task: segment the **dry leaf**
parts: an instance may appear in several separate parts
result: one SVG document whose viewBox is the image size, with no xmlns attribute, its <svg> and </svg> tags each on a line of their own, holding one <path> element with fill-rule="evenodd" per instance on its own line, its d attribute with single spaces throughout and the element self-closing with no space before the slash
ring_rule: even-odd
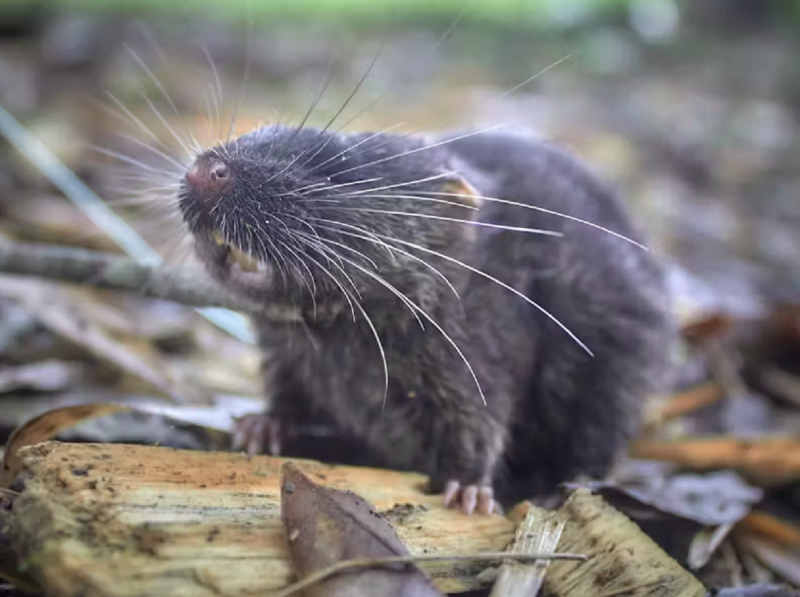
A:
<svg viewBox="0 0 800 597">
<path fill-rule="evenodd" d="M 784 303 L 776 306 L 770 316 L 769 323 L 773 334 L 787 340 L 792 341 L 796 344 L 800 344 L 800 304 Z"/>
<path fill-rule="evenodd" d="M 281 490 L 282 494 L 281 517 L 285 530 L 294 571 L 301 579 L 345 560 L 411 555 L 390 524 L 365 500 L 353 493 L 316 485 L 294 465 L 289 461 L 282 468 Z M 303 595 L 307 597 L 393 597 L 441 597 L 428 578 L 414 565 L 403 564 L 346 572 L 315 584 L 304 590 Z"/>
<path fill-rule="evenodd" d="M 2 469 L 0 473 L 0 488 L 8 488 L 14 481 L 21 468 L 21 461 L 17 455 L 17 451 L 22 447 L 39 443 L 55 437 L 60 431 L 87 419 L 99 417 L 129 409 L 126 405 L 104 403 L 98 404 L 71 406 L 49 411 L 38 416 L 19 427 L 13 432 L 6 443 Z"/>
<path fill-rule="evenodd" d="M 726 332 L 730 330 L 733 324 L 732 318 L 726 313 L 719 312 L 710 314 L 700 319 L 692 321 L 682 327 L 681 332 L 684 338 L 689 342 L 693 344 L 702 344 L 714 338 L 718 338 Z"/>
<path fill-rule="evenodd" d="M 760 501 L 764 495 L 762 489 L 748 485 L 735 472 L 723 471 L 701 475 L 685 473 L 666 476 L 633 476 L 637 471 L 632 471 L 627 478 L 623 477 L 612 483 L 605 483 L 601 486 L 603 495 L 609 499 L 613 497 L 614 492 L 620 492 L 636 500 L 640 503 L 651 506 L 661 511 L 708 526 L 718 526 L 737 522 L 748 515 L 753 505 Z"/>
<path fill-rule="evenodd" d="M 645 524 L 651 536 L 668 538 L 668 549 L 673 556 L 687 563 L 690 568 L 698 569 L 706 564 L 721 545 L 734 525 L 748 515 L 752 507 L 763 498 L 763 490 L 749 485 L 733 472 L 723 471 L 702 475 L 684 473 L 675 475 L 671 465 L 654 461 L 629 460 L 613 481 L 599 484 L 601 494 L 613 505 L 620 504 L 623 510 L 641 524 Z"/>
</svg>

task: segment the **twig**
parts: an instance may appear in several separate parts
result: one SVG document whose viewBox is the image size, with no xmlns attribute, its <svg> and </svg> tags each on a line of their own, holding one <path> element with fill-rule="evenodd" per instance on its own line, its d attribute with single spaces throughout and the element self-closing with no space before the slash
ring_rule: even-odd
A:
<svg viewBox="0 0 800 597">
<path fill-rule="evenodd" d="M 257 304 L 232 295 L 214 281 L 201 268 L 182 268 L 165 265 L 151 266 L 138 263 L 131 258 L 76 248 L 52 245 L 9 242 L 0 242 L 0 273 L 33 276 L 107 289 L 139 293 L 143 297 L 161 299 L 196 307 L 220 307 L 247 313 L 259 313 L 278 320 L 295 320 L 298 316 L 294 309 L 271 308 L 267 310 Z"/>
<path fill-rule="evenodd" d="M 161 264 L 161 257 L 118 216 L 104 202 L 44 145 L 14 119 L 12 115 L 0 107 L 0 132 L 20 153 L 24 155 L 79 209 L 101 229 L 108 233 L 124 251 L 142 265 Z M 236 313 L 217 309 L 201 309 L 200 314 L 211 322 L 240 339 L 252 343 L 254 339 L 245 319 Z"/>
<path fill-rule="evenodd" d="M 427 554 L 367 559 L 359 559 L 345 560 L 310 575 L 286 588 L 271 594 L 270 597 L 287 597 L 338 574 L 366 568 L 380 567 L 392 564 L 412 564 L 420 562 L 446 561 L 493 562 L 503 562 L 509 560 L 528 562 L 540 560 L 569 560 L 586 561 L 588 557 L 582 554 L 558 553 L 533 553 L 521 554 L 502 552 L 486 552 L 472 555 L 451 555 Z"/>
<path fill-rule="evenodd" d="M 526 517 L 519 525 L 509 553 L 521 554 L 555 550 L 561 537 L 566 521 L 555 512 L 542 512 L 536 508 L 529 507 Z M 538 559 L 523 566 L 520 562 L 505 562 L 502 567 L 489 597 L 533 597 L 539 594 L 550 561 Z"/>
</svg>

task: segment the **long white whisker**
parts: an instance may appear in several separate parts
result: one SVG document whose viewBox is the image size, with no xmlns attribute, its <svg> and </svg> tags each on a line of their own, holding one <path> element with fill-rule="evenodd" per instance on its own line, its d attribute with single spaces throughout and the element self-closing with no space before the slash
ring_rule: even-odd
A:
<svg viewBox="0 0 800 597">
<path fill-rule="evenodd" d="M 478 196 L 479 199 L 494 202 L 520 207 L 546 213 L 566 219 L 575 221 L 602 231 L 634 245 L 646 251 L 650 250 L 648 247 L 612 230 L 585 220 L 566 214 L 537 206 L 494 197 Z M 446 196 L 455 197 L 470 198 L 473 196 L 455 193 L 438 192 L 424 191 L 425 194 L 431 194 L 439 196 Z"/>
<path fill-rule="evenodd" d="M 348 259 L 342 258 L 348 263 L 374 279 L 393 293 L 411 308 L 417 311 L 434 326 L 454 349 L 460 357 L 469 371 L 475 383 L 484 405 L 486 405 L 486 399 L 477 377 L 472 366 L 461 350 L 455 342 L 427 312 L 403 294 L 392 285 L 376 274 L 364 268 Z"/>
<path fill-rule="evenodd" d="M 333 240 L 320 238 L 321 243 L 326 246 L 334 245 L 340 247 L 356 254 L 368 260 L 373 268 L 377 269 L 377 265 L 362 253 L 348 246 Z M 411 313 L 417 320 L 421 328 L 425 329 L 424 326 L 418 315 L 411 308 Z M 344 258 L 339 253 L 339 257 L 352 265 L 361 269 L 354 261 Z M 405 297 L 401 292 L 399 296 Z"/>
<path fill-rule="evenodd" d="M 567 55 L 534 74 L 515 86 L 479 105 L 476 109 L 478 111 L 482 108 L 491 103 L 499 100 L 513 93 L 519 89 L 527 85 L 539 77 L 568 60 L 573 56 Z"/>
<path fill-rule="evenodd" d="M 358 301 L 359 292 L 349 275 L 345 272 L 341 266 L 331 259 L 330 253 L 334 253 L 335 257 L 339 260 L 339 256 L 331 249 L 309 240 L 306 236 L 297 237 L 310 248 L 319 252 L 329 263 L 333 265 L 342 273 L 353 288 L 356 293 L 355 303 L 360 305 Z M 330 277 L 333 281 L 342 291 L 349 304 L 353 321 L 356 321 L 354 304 L 350 299 L 350 295 L 344 288 L 340 281 L 314 258 L 306 254 L 309 260 L 320 268 L 324 273 Z"/>
<path fill-rule="evenodd" d="M 375 165 L 403 157 L 449 144 L 459 140 L 471 137 L 504 127 L 507 123 L 504 123 L 476 131 L 474 131 L 435 143 L 382 158 L 363 164 L 358 165 L 341 171 L 336 172 L 336 176 L 347 173 L 366 167 Z"/>
<path fill-rule="evenodd" d="M 410 195 L 393 193 L 389 194 L 366 194 L 352 195 L 348 193 L 340 193 L 331 195 L 324 195 L 317 197 L 311 197 L 299 199 L 297 203 L 334 203 L 338 204 L 347 203 L 351 199 L 364 199 L 368 198 L 389 199 L 409 199 L 449 205 L 475 211 L 479 210 L 479 207 L 468 205 L 461 201 L 456 201 L 427 197 L 416 195 Z"/>
<path fill-rule="evenodd" d="M 278 172 L 272 175 L 265 183 L 268 183 L 286 172 L 298 160 L 300 156 L 298 155 L 293 158 L 289 163 L 289 164 L 282 169 Z"/>
<path fill-rule="evenodd" d="M 438 220 L 503 230 L 515 232 L 522 232 L 542 235 L 559 237 L 564 236 L 562 232 L 549 230 L 510 226 L 498 224 L 494 224 L 477 220 L 469 220 L 412 212 L 380 210 L 380 209 L 345 207 L 336 207 L 336 211 L 352 211 L 414 217 Z M 319 209 L 326 209 L 322 207 Z"/>
<path fill-rule="evenodd" d="M 142 94 L 144 100 L 152 112 L 157 117 L 164 127 L 184 150 L 189 158 L 190 158 L 195 154 L 187 144 L 167 121 L 151 100 Z"/>
<path fill-rule="evenodd" d="M 385 405 L 388 395 L 389 379 L 388 364 L 384 349 L 378 332 L 365 310 L 356 298 L 355 303 L 359 311 L 362 314 L 374 337 L 380 354 L 384 372 L 384 389 L 383 404 Z M 332 278 L 339 286 L 350 304 L 353 308 L 353 302 L 349 300 L 349 294 L 332 274 L 328 273 Z M 355 315 L 353 315 L 354 320 L 355 322 Z"/>
<path fill-rule="evenodd" d="M 412 254 L 397 247 L 392 246 L 385 242 L 375 238 L 370 238 L 373 234 L 366 231 L 357 226 L 335 221 L 318 218 L 309 218 L 311 219 L 348 227 L 365 232 L 364 235 L 345 231 L 338 228 L 319 225 L 320 228 L 329 230 L 344 235 L 362 239 L 369 242 L 372 242 L 387 249 L 390 253 L 395 251 L 420 263 L 430 269 L 443 280 L 458 299 L 460 300 L 460 296 L 457 290 L 445 275 L 435 267 L 425 261 L 419 257 Z"/>
<path fill-rule="evenodd" d="M 326 223 L 330 225 L 342 225 L 359 231 L 360 233 L 368 235 L 377 243 L 383 246 L 386 244 L 383 241 L 370 232 L 357 226 L 340 222 L 336 220 L 332 220 L 310 216 L 306 218 L 313 221 Z M 296 218 L 297 220 L 302 222 L 313 230 L 315 235 L 318 235 L 315 229 L 307 222 L 300 218 Z M 397 261 L 394 255 L 388 247 L 385 247 L 390 259 Z M 324 226 L 320 226 L 321 229 Z M 339 229 L 335 230 L 339 232 Z"/>
<path fill-rule="evenodd" d="M 303 194 L 302 191 L 318 189 L 320 187 L 324 187 L 325 191 L 356 185 L 365 184 L 382 180 L 382 177 L 376 177 L 374 178 L 357 180 L 328 186 L 324 186 L 328 183 L 324 182 L 316 183 L 295 189 L 293 189 L 293 192 Z"/>
<path fill-rule="evenodd" d="M 367 142 L 407 123 L 399 123 L 397 124 L 372 134 L 351 146 L 349 146 L 339 153 L 316 165 L 310 170 L 313 172 L 321 168 L 331 162 L 342 157 L 345 154 L 353 150 Z"/>
<path fill-rule="evenodd" d="M 216 86 L 216 93 L 212 93 L 212 98 L 214 102 L 215 111 L 217 122 L 217 126 L 214 134 L 218 136 L 219 134 L 219 127 L 221 124 L 221 116 L 220 109 L 222 102 L 223 94 L 221 82 L 216 66 L 207 48 L 205 46 L 203 49 L 205 56 L 208 61 L 211 68 Z"/>
<path fill-rule="evenodd" d="M 276 239 L 276 242 L 282 246 L 287 252 L 289 252 L 306 271 L 309 275 L 311 280 L 311 284 L 307 281 L 303 272 L 294 264 L 292 264 L 298 276 L 303 282 L 306 287 L 309 291 L 311 297 L 314 304 L 314 310 L 316 314 L 315 286 L 313 276 L 313 275 L 308 267 L 295 250 L 286 242 L 280 239 Z"/>
<path fill-rule="evenodd" d="M 327 130 L 331 127 L 336 120 L 343 112 L 358 92 L 368 77 L 372 70 L 380 55 L 381 48 L 379 48 L 369 66 L 350 94 L 339 109 L 324 127 L 317 133 L 317 138 L 322 137 Z M 304 167 L 312 160 L 335 138 L 332 134 L 322 143 L 319 146 L 314 153 L 309 156 L 303 163 L 298 166 L 298 169 Z"/>
<path fill-rule="evenodd" d="M 170 105 L 177 117 L 181 115 L 180 114 L 172 99 L 166 91 L 162 84 L 151 70 L 132 49 L 127 43 L 123 43 L 124 47 L 150 79 L 157 87 L 163 96 Z"/>
<path fill-rule="evenodd" d="M 121 153 L 98 146 L 92 146 L 92 149 L 101 153 L 142 169 L 158 174 L 169 177 L 177 176 L 175 172 L 153 167 Z"/>
<path fill-rule="evenodd" d="M 123 113 L 126 116 L 138 126 L 153 140 L 165 150 L 170 151 L 170 149 L 162 140 L 129 109 L 118 99 L 114 95 L 109 92 L 106 93 L 112 101 L 116 104 Z M 108 111 L 116 117 L 123 121 L 125 120 L 109 106 L 105 106 Z"/>
<path fill-rule="evenodd" d="M 252 6 L 248 2 L 248 28 L 246 41 L 245 45 L 246 51 L 242 83 L 237 104 L 232 115 L 229 130 L 226 139 L 226 143 L 230 141 L 233 135 L 238 117 L 243 103 L 251 66 L 252 54 L 252 41 L 253 31 Z"/>
<path fill-rule="evenodd" d="M 404 187 L 431 181 L 438 180 L 452 176 L 454 172 L 445 172 L 439 174 L 406 182 L 398 183 L 381 187 L 374 187 L 366 189 L 351 191 L 347 196 L 353 196 L 366 193 L 370 193 L 374 191 L 381 191 Z"/>
<path fill-rule="evenodd" d="M 136 144 L 161 157 L 177 168 L 182 169 L 186 166 L 166 153 L 161 151 L 149 144 L 130 135 L 119 133 L 121 137 Z"/>
<path fill-rule="evenodd" d="M 408 246 L 417 250 L 431 254 L 456 264 L 495 283 L 504 288 L 510 291 L 530 304 L 559 326 L 563 330 L 585 351 L 591 356 L 594 356 L 593 352 L 571 331 L 554 316 L 537 303 L 519 291 L 490 275 L 459 260 L 442 253 L 423 247 L 417 244 L 375 233 L 379 236 L 387 240 L 399 243 Z"/>
</svg>

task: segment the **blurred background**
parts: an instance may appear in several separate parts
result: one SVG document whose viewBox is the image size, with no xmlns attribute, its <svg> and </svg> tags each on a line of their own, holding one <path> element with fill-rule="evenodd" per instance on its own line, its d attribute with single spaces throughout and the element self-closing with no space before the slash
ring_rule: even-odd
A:
<svg viewBox="0 0 800 597">
<path fill-rule="evenodd" d="M 636 0 L 438 0 L 291 0 L 156 2 L 149 0 L 2 0 L 0 12 L 0 234 L 9 239 L 69 245 L 181 263 L 192 258 L 171 211 L 178 169 L 144 146 L 159 144 L 185 161 L 181 143 L 191 138 L 204 146 L 225 135 L 234 116 L 237 134 L 268 122 L 301 123 L 313 104 L 308 124 L 324 124 L 337 114 L 335 128 L 415 131 L 499 126 L 526 127 L 582 156 L 598 174 L 617 187 L 658 249 L 670 257 L 673 287 L 682 313 L 698 309 L 752 319 L 764 318 L 776 302 L 795 305 L 800 287 L 800 88 L 800 2 Z M 260 409 L 257 355 L 251 345 L 236 339 L 246 333 L 231 313 L 209 315 L 216 326 L 187 308 L 99 291 L 3 277 L 0 319 L 0 424 L 8 431 L 38 410 L 73 401 L 191 397 L 206 405 L 222 396 L 246 398 L 241 410 Z M 202 420 L 227 430 L 232 401 Z M 167 426 L 158 441 L 176 442 Z M 151 441 L 152 428 L 130 439 Z"/>
<path fill-rule="evenodd" d="M 672 437 L 706 433 L 735 436 L 800 430 L 800 68 L 800 2 L 747 0 L 274 0 L 169 2 L 149 0 L 0 0 L 0 238 L 74 246 L 181 263 L 192 258 L 171 212 L 176 168 L 142 143 L 160 144 L 179 155 L 190 136 L 205 145 L 226 134 L 235 113 L 237 134 L 269 122 L 300 123 L 314 103 L 308 124 L 325 124 L 345 105 L 333 128 L 416 131 L 499 126 L 524 127 L 570 149 L 618 189 L 639 222 L 670 261 L 672 288 L 686 318 L 712 316 L 688 338 L 714 350 L 683 351 L 676 397 L 703 411 L 695 421 L 664 414 L 659 433 Z M 241 322 L 227 313 L 205 313 L 213 322 L 189 308 L 122 294 L 0 274 L 0 446 L 16 426 L 44 411 L 79 402 L 127 402 L 141 411 L 84 423 L 61 433 L 63 439 L 143 442 L 194 448 L 225 447 L 233 415 L 263 409 L 256 350 L 241 337 Z M 780 507 L 798 507 L 800 492 L 795 481 L 775 494 Z M 800 554 L 778 573 L 800 585 Z M 733 329 L 748 340 L 722 343 L 720 333 Z"/>
</svg>

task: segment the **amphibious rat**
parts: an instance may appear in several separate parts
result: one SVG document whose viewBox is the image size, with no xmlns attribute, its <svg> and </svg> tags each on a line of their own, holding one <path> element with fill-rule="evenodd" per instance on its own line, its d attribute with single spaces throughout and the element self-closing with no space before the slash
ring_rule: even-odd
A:
<svg viewBox="0 0 800 597">
<path fill-rule="evenodd" d="M 643 246 L 618 197 L 574 157 L 527 134 L 493 131 L 424 135 L 349 133 L 271 125 L 200 153 L 184 177 L 179 200 L 182 215 L 194 237 L 196 251 L 212 275 L 232 291 L 269 305 L 291 306 L 299 316 L 291 322 L 254 317 L 264 355 L 265 386 L 272 403 L 267 413 L 242 420 L 235 444 L 249 452 L 279 452 L 288 431 L 317 412 L 325 415 L 343 435 L 358 438 L 388 466 L 427 473 L 431 490 L 466 513 L 491 512 L 496 504 L 551 494 L 558 484 L 581 475 L 604 476 L 637 428 L 643 399 L 663 384 L 673 326 L 660 260 Z"/>
</svg>

